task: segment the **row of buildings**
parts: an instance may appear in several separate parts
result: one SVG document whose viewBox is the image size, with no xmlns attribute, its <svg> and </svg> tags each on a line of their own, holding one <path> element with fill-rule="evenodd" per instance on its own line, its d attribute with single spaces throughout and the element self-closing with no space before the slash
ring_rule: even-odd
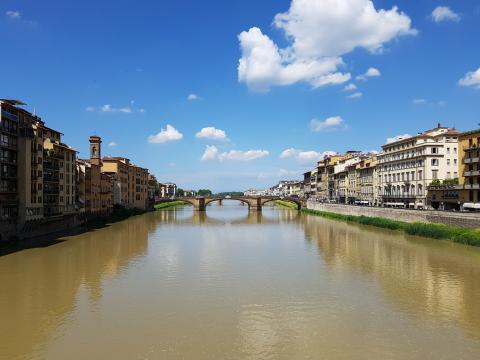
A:
<svg viewBox="0 0 480 360">
<path fill-rule="evenodd" d="M 331 155 L 319 160 L 313 169 L 304 173 L 303 190 L 300 195 L 324 202 L 377 206 L 415 208 L 457 209 L 480 209 L 479 191 L 480 187 L 480 130 L 460 132 L 453 128 L 444 127 L 439 124 L 435 128 L 407 137 L 398 138 L 382 146 L 382 151 L 378 153 L 364 153 L 356 151 L 349 151 L 344 154 Z"/>
<path fill-rule="evenodd" d="M 304 197 L 304 182 L 300 180 L 288 180 L 286 181 L 281 181 L 276 185 L 264 190 L 250 189 L 244 192 L 245 196 L 253 197 L 262 196 L 268 196 L 291 197 Z"/>
<path fill-rule="evenodd" d="M 168 197 L 175 196 L 176 188 L 175 184 L 160 184 L 147 169 L 136 165 L 124 157 L 102 157 L 101 149 L 102 139 L 97 136 L 90 136 L 90 155 L 88 159 L 78 159 L 77 151 L 62 141 L 62 133 L 47 126 L 41 118 L 21 107 L 26 104 L 16 100 L 0 99 L 0 241 L 38 230 L 53 222 L 59 227 L 67 227 L 74 226 L 90 217 L 108 215 L 116 204 L 129 208 L 148 209 L 152 206 L 155 197 Z"/>
</svg>

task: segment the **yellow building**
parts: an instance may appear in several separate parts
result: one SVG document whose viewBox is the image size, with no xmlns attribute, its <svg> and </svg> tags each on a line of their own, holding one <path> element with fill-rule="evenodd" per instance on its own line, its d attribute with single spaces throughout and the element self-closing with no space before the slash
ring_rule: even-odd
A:
<svg viewBox="0 0 480 360">
<path fill-rule="evenodd" d="M 356 183 L 356 189 L 357 203 L 363 205 L 368 205 L 372 206 L 378 204 L 378 195 L 376 181 L 377 181 L 376 166 L 376 157 L 377 156 L 373 155 L 361 160 L 357 165 L 356 163 L 356 174 L 357 178 Z"/>
<path fill-rule="evenodd" d="M 149 176 L 148 169 L 142 168 L 131 163 L 128 158 L 120 157 L 104 157 L 102 160 L 102 172 L 110 175 L 113 183 L 113 203 L 121 205 L 127 208 L 136 208 L 144 210 L 148 209 L 149 202 L 148 197 L 148 178 Z"/>
<path fill-rule="evenodd" d="M 2 230 L 8 228 L 9 235 L 5 231 L 0 232 L 0 237 L 11 237 L 30 230 L 37 225 L 50 218 L 58 219 L 62 217 L 76 214 L 76 151 L 62 142 L 62 136 L 60 132 L 46 126 L 42 119 L 22 108 L 25 104 L 20 101 L 2 99 L 0 103 L 1 112 L 0 121 L 0 226 Z"/>
<path fill-rule="evenodd" d="M 446 209 L 451 209 L 480 210 L 480 129 L 461 133 L 458 137 L 458 144 L 459 148 L 458 157 L 458 180 L 447 181 L 432 183 L 428 189 L 428 197 L 429 203 L 433 208 Z"/>
<path fill-rule="evenodd" d="M 462 133 L 459 137 L 459 146 L 460 150 L 459 155 L 459 185 L 462 186 L 465 191 L 462 192 L 460 199 L 466 203 L 472 203 L 480 205 L 480 198 L 479 194 L 480 184 L 480 130 L 471 131 Z"/>
</svg>

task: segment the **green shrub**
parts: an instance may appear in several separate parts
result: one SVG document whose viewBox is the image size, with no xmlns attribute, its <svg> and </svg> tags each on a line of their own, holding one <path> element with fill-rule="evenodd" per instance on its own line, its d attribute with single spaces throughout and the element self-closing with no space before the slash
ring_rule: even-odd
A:
<svg viewBox="0 0 480 360">
<path fill-rule="evenodd" d="M 346 215 L 336 213 L 320 211 L 308 209 L 302 209 L 304 213 L 320 216 L 331 219 L 344 221 L 394 230 L 402 231 L 410 235 L 420 236 L 430 238 L 447 240 L 468 245 L 476 246 L 480 246 L 480 228 L 475 230 L 456 227 L 450 227 L 442 224 L 424 223 L 415 222 L 410 223 L 383 218 L 362 216 Z"/>
<path fill-rule="evenodd" d="M 288 208 L 296 210 L 298 209 L 298 205 L 296 203 L 286 200 L 278 200 L 274 201 L 275 205 L 282 207 Z"/>
<path fill-rule="evenodd" d="M 175 201 L 159 203 L 154 206 L 155 210 L 160 210 L 172 207 L 181 206 L 186 205 L 187 203 L 183 201 L 178 200 L 176 201 Z"/>
</svg>

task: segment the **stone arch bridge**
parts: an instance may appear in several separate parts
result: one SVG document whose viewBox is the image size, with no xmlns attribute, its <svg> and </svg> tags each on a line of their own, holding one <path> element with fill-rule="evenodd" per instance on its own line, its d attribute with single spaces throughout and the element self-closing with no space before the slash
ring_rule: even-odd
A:
<svg viewBox="0 0 480 360">
<path fill-rule="evenodd" d="M 277 197 L 273 196 L 255 197 L 240 196 L 224 197 L 178 197 L 174 199 L 161 199 L 157 201 L 157 203 L 174 201 L 179 200 L 184 201 L 193 205 L 195 211 L 205 211 L 208 204 L 215 202 L 221 202 L 225 200 L 229 200 L 238 201 L 248 205 L 250 211 L 261 211 L 263 206 L 268 203 L 273 201 L 280 200 L 288 201 L 292 202 L 296 204 L 299 211 L 305 204 L 306 206 L 306 201 L 298 198 L 288 197 Z"/>
</svg>

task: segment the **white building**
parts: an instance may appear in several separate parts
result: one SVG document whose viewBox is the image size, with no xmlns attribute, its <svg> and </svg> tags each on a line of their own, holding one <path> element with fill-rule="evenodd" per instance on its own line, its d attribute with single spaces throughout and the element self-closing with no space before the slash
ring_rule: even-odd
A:
<svg viewBox="0 0 480 360">
<path fill-rule="evenodd" d="M 420 133 L 415 136 L 399 139 L 381 146 L 383 150 L 377 157 L 378 193 L 382 206 L 396 206 L 422 208 L 426 206 L 427 187 L 435 180 L 440 180 L 458 178 L 458 131 L 452 128 L 446 128 L 439 124 L 436 128 Z"/>
</svg>

